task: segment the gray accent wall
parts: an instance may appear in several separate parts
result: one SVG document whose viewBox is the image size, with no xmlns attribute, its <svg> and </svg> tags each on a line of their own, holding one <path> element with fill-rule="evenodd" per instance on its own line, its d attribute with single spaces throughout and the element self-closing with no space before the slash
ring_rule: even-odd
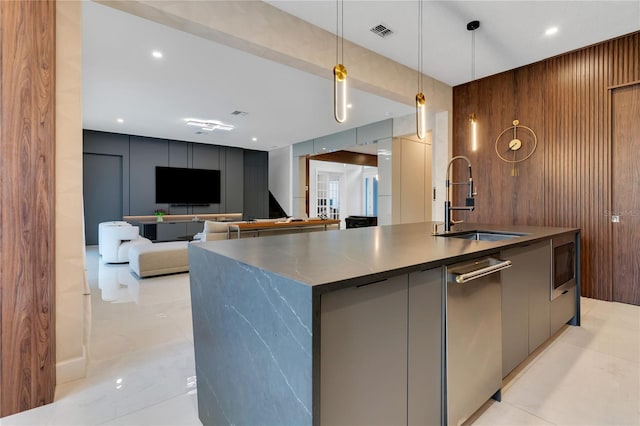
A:
<svg viewBox="0 0 640 426">
<path fill-rule="evenodd" d="M 244 192 L 244 204 L 245 208 L 244 215 L 244 219 L 261 218 L 267 218 L 269 214 L 268 199 L 268 178 L 268 167 L 263 166 L 268 163 L 268 152 L 256 151 L 246 151 L 244 158 L 244 176 L 245 188 L 250 189 Z"/>
<path fill-rule="evenodd" d="M 169 204 L 155 204 L 155 166 L 168 166 L 169 162 L 169 158 L 168 141 L 151 138 L 144 138 L 136 136 L 130 136 L 130 215 L 146 215 L 153 214 L 154 210 L 159 209 L 163 209 L 171 213 Z"/>
<path fill-rule="evenodd" d="M 83 135 L 83 153 L 88 154 L 98 154 L 110 156 L 118 156 L 122 158 L 122 170 L 112 172 L 121 175 L 113 178 L 122 182 L 121 200 L 112 200 L 112 195 L 102 198 L 100 203 L 122 204 L 122 215 L 151 215 L 157 209 L 165 209 L 171 214 L 243 213 L 245 218 L 268 218 L 268 153 L 238 148 L 171 140 L 84 130 Z M 221 174 L 221 203 L 207 206 L 175 206 L 155 203 L 155 166 L 181 167 L 220 170 Z M 85 236 L 87 243 L 97 240 L 96 232 L 98 220 L 92 217 L 85 217 Z M 99 210 L 100 206 L 94 205 L 96 197 L 85 197 L 85 212 Z M 85 191 L 96 191 L 99 189 L 86 186 Z M 120 216 L 101 220 L 121 220 Z M 194 185 L 205 185 L 206 183 L 194 182 Z"/>
<path fill-rule="evenodd" d="M 98 244 L 98 224 L 110 220 L 115 217 L 122 217 L 122 193 L 123 189 L 122 178 L 122 156 L 102 154 L 83 154 L 83 195 L 86 207 L 84 214 L 87 226 L 86 231 L 86 244 L 91 245 Z"/>
</svg>

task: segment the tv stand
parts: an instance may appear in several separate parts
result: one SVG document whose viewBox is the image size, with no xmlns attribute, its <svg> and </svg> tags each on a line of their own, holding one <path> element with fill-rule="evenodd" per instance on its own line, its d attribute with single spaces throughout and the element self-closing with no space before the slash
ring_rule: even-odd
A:
<svg viewBox="0 0 640 426">
<path fill-rule="evenodd" d="M 184 240 L 186 236 L 195 234 L 202 232 L 205 220 L 220 221 L 232 220 L 236 221 L 242 219 L 242 213 L 203 213 L 195 215 L 164 215 L 162 221 L 158 222 L 157 217 L 152 215 L 144 216 L 124 216 L 123 220 L 140 227 L 140 232 L 142 236 L 156 242 Z"/>
<path fill-rule="evenodd" d="M 154 221 L 141 221 L 134 223 L 140 227 L 142 236 L 156 242 L 160 242 L 184 240 L 186 235 L 195 235 L 195 234 L 203 231 L 203 220 L 193 221 L 195 220 L 173 220 L 167 221 L 165 218 L 162 222 Z"/>
</svg>

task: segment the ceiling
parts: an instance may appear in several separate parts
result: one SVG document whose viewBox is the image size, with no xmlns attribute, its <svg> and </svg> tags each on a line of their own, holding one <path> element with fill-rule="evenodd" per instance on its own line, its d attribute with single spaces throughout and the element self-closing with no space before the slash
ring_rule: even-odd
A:
<svg viewBox="0 0 640 426">
<path fill-rule="evenodd" d="M 332 81 L 91 2 L 83 2 L 83 126 L 88 129 L 264 150 L 269 150 L 389 118 L 412 114 L 413 107 L 358 90 L 350 90 L 351 109 L 348 123 L 338 126 L 332 115 Z M 475 78 L 481 78 L 618 36 L 640 30 L 640 1 L 425 1 L 423 15 L 424 73 L 453 86 L 472 80 L 472 37 L 465 25 L 476 18 L 482 24 L 475 34 Z M 417 1 L 363 1 L 345 0 L 344 5 L 344 35 L 346 39 L 411 68 L 417 69 Z M 336 1 L 267 1 L 271 5 L 335 34 Z M 206 132 L 185 124 L 186 118 L 213 119 L 235 126 L 234 130 Z M 382 39 L 368 29 L 382 23 L 395 33 Z M 558 26 L 557 35 L 550 37 L 543 34 L 549 26 Z M 152 50 L 162 51 L 162 59 L 151 57 Z M 244 111 L 246 115 L 232 115 L 232 111 Z"/>
</svg>

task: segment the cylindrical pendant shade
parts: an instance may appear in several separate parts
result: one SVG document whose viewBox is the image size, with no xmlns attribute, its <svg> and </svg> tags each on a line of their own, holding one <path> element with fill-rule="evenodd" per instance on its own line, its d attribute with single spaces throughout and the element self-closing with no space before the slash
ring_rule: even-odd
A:
<svg viewBox="0 0 640 426">
<path fill-rule="evenodd" d="M 419 139 L 424 139 L 426 132 L 427 123 L 426 122 L 426 99 L 423 92 L 417 93 L 415 98 L 416 104 L 416 134 Z"/>
<path fill-rule="evenodd" d="M 333 69 L 334 77 L 334 117 L 337 122 L 342 123 L 346 120 L 347 116 L 347 70 L 345 66 L 341 64 L 337 64 Z"/>
<path fill-rule="evenodd" d="M 476 151 L 477 149 L 477 121 L 475 113 L 470 114 L 471 130 L 471 147 L 472 151 Z"/>
</svg>

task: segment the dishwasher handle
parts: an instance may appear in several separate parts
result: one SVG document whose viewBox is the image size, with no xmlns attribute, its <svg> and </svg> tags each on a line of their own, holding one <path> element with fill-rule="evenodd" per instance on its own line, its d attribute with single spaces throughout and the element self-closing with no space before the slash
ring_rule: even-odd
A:
<svg viewBox="0 0 640 426">
<path fill-rule="evenodd" d="M 474 280 L 491 274 L 511 267 L 513 263 L 509 260 L 495 259 L 499 262 L 488 266 L 472 271 L 466 273 L 458 274 L 454 272 L 455 278 L 456 283 L 463 284 Z"/>
</svg>

